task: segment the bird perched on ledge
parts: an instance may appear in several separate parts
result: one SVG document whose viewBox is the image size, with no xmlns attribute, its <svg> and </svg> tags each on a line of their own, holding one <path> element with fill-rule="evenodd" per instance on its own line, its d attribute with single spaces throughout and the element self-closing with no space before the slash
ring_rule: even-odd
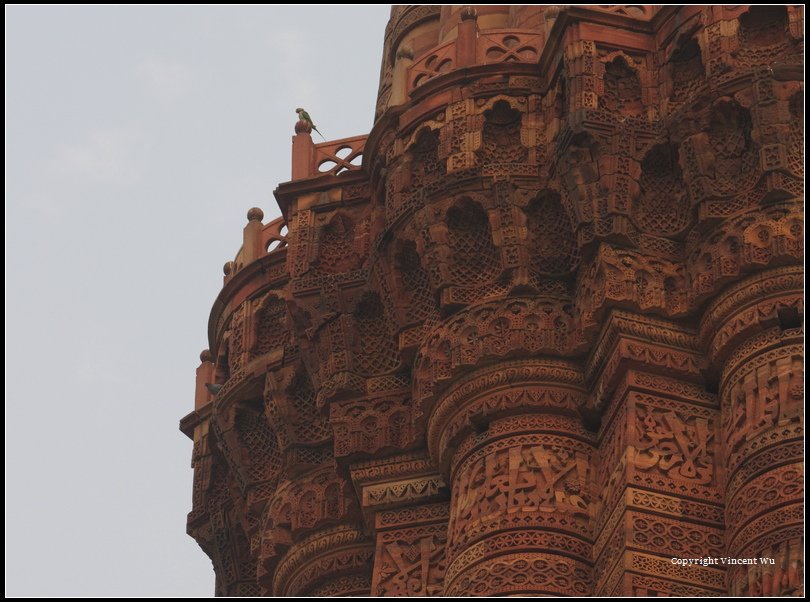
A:
<svg viewBox="0 0 810 602">
<path fill-rule="evenodd" d="M 219 384 L 205 383 L 205 386 L 211 394 L 215 396 L 220 392 L 224 385 L 223 384 Z"/>
<path fill-rule="evenodd" d="M 298 108 L 294 110 L 298 115 L 300 120 L 305 122 L 325 140 L 325 138 L 320 132 L 314 124 L 310 116 L 304 108 Z"/>
</svg>

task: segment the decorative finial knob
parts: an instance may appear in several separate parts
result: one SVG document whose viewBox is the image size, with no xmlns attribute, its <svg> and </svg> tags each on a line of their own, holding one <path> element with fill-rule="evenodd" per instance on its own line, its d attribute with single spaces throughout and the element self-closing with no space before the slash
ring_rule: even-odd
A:
<svg viewBox="0 0 810 602">
<path fill-rule="evenodd" d="M 295 123 L 295 133 L 300 134 L 304 133 L 311 134 L 312 130 L 312 125 L 308 122 L 304 120 L 300 120 Z"/>
<path fill-rule="evenodd" d="M 204 349 L 200 354 L 200 358 L 201 362 L 211 362 L 212 360 L 212 355 L 209 349 Z"/>
<path fill-rule="evenodd" d="M 233 270 L 233 261 L 227 261 L 223 266 L 223 273 L 227 276 L 231 274 Z"/>
<path fill-rule="evenodd" d="M 472 6 L 464 6 L 460 12 L 460 16 L 462 20 L 470 20 L 477 19 L 477 10 Z"/>
<path fill-rule="evenodd" d="M 254 207 L 248 211 L 247 216 L 248 221 L 262 221 L 264 217 L 263 211 L 260 208 Z"/>
</svg>

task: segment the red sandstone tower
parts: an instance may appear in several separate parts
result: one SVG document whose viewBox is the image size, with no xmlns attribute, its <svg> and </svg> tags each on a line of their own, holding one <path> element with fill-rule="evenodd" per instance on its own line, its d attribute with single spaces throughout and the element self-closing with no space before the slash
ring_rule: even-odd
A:
<svg viewBox="0 0 810 602">
<path fill-rule="evenodd" d="M 375 126 L 369 135 L 314 145 L 307 124 L 299 121 L 293 141 L 292 179 L 275 190 L 284 218 L 263 225 L 261 210 L 250 210 L 242 248 L 225 267 L 225 280 L 209 321 L 210 345 L 198 370 L 195 410 L 180 425 L 193 442 L 194 491 L 187 529 L 213 561 L 219 595 L 484 595 L 525 594 L 633 595 L 802 594 L 803 350 L 803 9 L 799 7 L 411 6 L 395 7 L 387 27 Z M 755 564 L 674 565 L 672 558 L 773 559 Z M 204 383 L 224 385 L 214 397 Z"/>
</svg>

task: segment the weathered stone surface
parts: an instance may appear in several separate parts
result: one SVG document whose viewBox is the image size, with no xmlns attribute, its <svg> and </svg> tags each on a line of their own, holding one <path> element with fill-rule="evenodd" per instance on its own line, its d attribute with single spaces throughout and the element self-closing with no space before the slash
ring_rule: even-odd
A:
<svg viewBox="0 0 810 602">
<path fill-rule="evenodd" d="M 217 595 L 794 595 L 803 594 L 803 9 L 797 6 L 625 6 L 395 6 L 387 29 L 375 125 L 369 135 L 314 144 L 306 128 L 296 124 L 291 180 L 275 190 L 284 217 L 264 225 L 262 211 L 250 209 L 242 249 L 225 267 L 224 283 L 209 322 L 210 349 L 201 354 L 194 409 L 180 424 L 193 442 L 194 491 L 187 529 L 214 562 Z M 672 558 L 772 558 L 773 564 L 680 566 Z"/>
</svg>

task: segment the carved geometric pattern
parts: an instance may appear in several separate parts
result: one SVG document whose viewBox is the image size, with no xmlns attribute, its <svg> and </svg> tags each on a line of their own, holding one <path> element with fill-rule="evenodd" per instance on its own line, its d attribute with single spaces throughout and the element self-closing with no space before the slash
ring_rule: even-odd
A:
<svg viewBox="0 0 810 602">
<path fill-rule="evenodd" d="M 714 436 L 708 420 L 702 417 L 685 418 L 672 411 L 656 409 L 639 404 L 635 421 L 637 428 L 638 441 L 636 445 L 636 453 L 635 466 L 645 470 L 655 467 L 674 478 L 690 479 L 703 484 L 713 482 L 713 459 L 710 446 L 713 442 Z"/>
<path fill-rule="evenodd" d="M 250 459 L 248 466 L 249 475 L 256 479 L 267 479 L 277 474 L 281 466 L 281 461 L 276 434 L 268 424 L 263 415 L 251 410 L 238 410 L 235 419 L 235 430 Z"/>
<path fill-rule="evenodd" d="M 638 115 L 642 109 L 642 94 L 638 75 L 634 69 L 630 67 L 624 57 L 619 56 L 612 61 L 605 64 L 604 87 L 604 93 L 599 99 L 599 108 L 624 115 Z"/>
<path fill-rule="evenodd" d="M 496 420 L 480 435 L 470 435 L 458 449 L 451 472 L 453 480 L 451 496 L 447 554 L 452 571 L 445 594 L 468 592 L 481 595 L 526 591 L 574 591 L 581 594 L 590 592 L 590 573 L 587 563 L 566 558 L 572 551 L 587 560 L 590 556 L 588 520 L 591 511 L 590 470 L 591 446 L 573 437 L 581 437 L 574 420 L 542 415 L 520 415 Z M 540 556 L 552 563 L 552 574 L 557 570 L 562 574 L 552 581 L 560 590 L 537 574 L 523 560 Z M 572 431 L 572 436 L 546 435 L 542 431 Z M 527 550 L 520 554 L 511 554 L 519 546 Z M 515 431 L 527 434 L 507 436 Z M 480 557 L 486 558 L 484 562 L 472 561 Z"/>
<path fill-rule="evenodd" d="M 436 327 L 431 335 L 424 343 L 414 363 L 415 384 L 414 395 L 420 401 L 434 394 L 439 385 L 451 378 L 455 372 L 489 361 L 493 358 L 508 356 L 521 349 L 529 356 L 545 353 L 568 355 L 581 347 L 583 341 L 574 327 L 574 317 L 566 304 L 543 299 L 518 297 L 501 301 L 485 303 L 466 309 Z"/>
<path fill-rule="evenodd" d="M 412 157 L 411 170 L 411 187 L 415 190 L 420 190 L 441 178 L 446 172 L 446 163 L 438 158 L 438 133 L 433 130 L 423 130 L 417 138 L 415 143 L 409 150 Z"/>
<path fill-rule="evenodd" d="M 424 533 L 417 539 L 396 539 L 386 534 L 375 560 L 375 565 L 379 578 L 374 594 L 389 596 L 423 596 L 440 595 L 443 587 L 445 537 L 436 534 Z"/>
<path fill-rule="evenodd" d="M 231 374 L 239 371 L 244 362 L 245 340 L 245 314 L 247 310 L 247 304 L 242 304 L 234 313 L 231 320 L 229 331 L 227 350 L 228 368 Z"/>
<path fill-rule="evenodd" d="M 579 255 L 571 222 L 560 202 L 559 195 L 552 193 L 547 193 L 530 203 L 527 209 L 527 225 L 533 272 L 538 276 L 557 276 L 567 274 L 578 265 Z"/>
<path fill-rule="evenodd" d="M 315 391 L 308 373 L 302 369 L 298 369 L 286 389 L 286 395 L 290 409 L 297 413 L 297 417 L 291 417 L 294 427 L 294 433 L 296 441 L 304 443 L 321 442 L 329 437 L 330 431 L 328 424 L 320 414 L 316 406 Z"/>
<path fill-rule="evenodd" d="M 450 271 L 453 282 L 460 284 L 486 282 L 495 276 L 499 265 L 497 251 L 492 241 L 491 231 L 487 213 L 475 202 L 464 198 L 447 210 L 448 243 L 453 255 L 453 259 Z"/>
<path fill-rule="evenodd" d="M 288 336 L 286 321 L 287 310 L 285 301 L 272 294 L 266 298 L 256 316 L 256 337 L 253 348 L 253 356 L 259 356 L 283 346 Z"/>
<path fill-rule="evenodd" d="M 803 95 L 800 91 L 791 96 L 789 103 L 790 131 L 788 142 L 788 164 L 793 174 L 800 178 L 804 177 L 804 130 L 803 107 Z"/>
<path fill-rule="evenodd" d="M 327 273 L 336 273 L 348 271 L 357 267 L 360 258 L 355 249 L 355 226 L 346 215 L 336 214 L 332 220 L 321 229 L 319 244 L 320 251 L 316 263 L 318 270 Z"/>
<path fill-rule="evenodd" d="M 725 450 L 732 466 L 736 465 L 736 458 L 744 442 L 782 424 L 801 420 L 802 403 L 804 399 L 803 370 L 803 358 L 800 346 L 786 346 L 778 353 L 761 356 L 740 370 L 724 389 L 729 393 L 723 400 L 724 420 L 723 426 Z"/>
<path fill-rule="evenodd" d="M 436 309 L 436 304 L 429 283 L 429 278 L 426 270 L 422 267 L 420 257 L 413 241 L 404 241 L 396 257 L 397 268 L 401 275 L 403 291 L 408 295 L 406 309 L 407 318 L 409 322 L 422 322 L 432 316 Z"/>
<path fill-rule="evenodd" d="M 432 54 L 416 62 L 410 69 L 410 88 L 415 88 L 437 76 L 454 70 L 454 63 L 452 55 L 454 49 L 452 45 L 447 45 L 437 48 Z"/>
<path fill-rule="evenodd" d="M 640 181 L 641 195 L 638 202 L 637 217 L 639 227 L 646 232 L 659 235 L 671 235 L 682 231 L 689 223 L 691 216 L 689 200 L 683 181 L 676 150 L 670 145 L 660 145 L 653 148 L 641 162 L 642 173 Z"/>
<path fill-rule="evenodd" d="M 670 59 L 671 66 L 672 90 L 670 97 L 670 102 L 676 105 L 691 99 L 698 89 L 705 85 L 705 70 L 702 60 L 701 51 L 696 38 L 691 38 L 679 48 Z"/>
<path fill-rule="evenodd" d="M 518 163 L 525 162 L 528 154 L 528 149 L 521 144 L 521 114 L 510 107 L 506 101 L 498 101 L 491 110 L 486 112 L 486 120 L 483 127 L 483 142 L 478 154 L 479 162 L 483 164 L 496 163 Z"/>
<path fill-rule="evenodd" d="M 755 166 L 757 158 L 751 137 L 751 118 L 745 110 L 733 102 L 724 102 L 718 104 L 711 113 L 708 131 L 708 140 L 715 159 L 711 168 L 714 194 L 720 196 L 731 195 L 752 185 L 752 179 L 757 173 Z"/>
<path fill-rule="evenodd" d="M 296 595 L 306 595 L 323 581 L 324 577 L 335 579 L 353 574 L 368 576 L 373 555 L 373 547 L 357 529 L 347 525 L 321 531 L 301 539 L 282 558 L 275 572 L 272 585 L 272 593 L 277 596 Z"/>
<path fill-rule="evenodd" d="M 791 51 L 792 44 L 788 32 L 788 17 L 786 7 L 782 6 L 754 7 L 740 17 L 738 33 L 740 48 L 738 56 L 739 64 L 747 66 L 768 65 L 778 59 L 786 57 Z"/>
<path fill-rule="evenodd" d="M 695 406 L 668 401 L 664 399 L 634 393 L 630 396 L 637 414 L 631 419 L 636 429 L 630 440 L 634 448 L 631 480 L 637 484 L 676 494 L 717 499 L 718 471 L 716 466 L 718 454 L 718 422 L 715 411 Z"/>
<path fill-rule="evenodd" d="M 348 493 L 345 481 L 335 474 L 330 462 L 325 462 L 322 466 L 307 472 L 307 479 L 301 480 L 280 482 L 265 513 L 273 528 L 288 528 L 295 532 L 338 521 L 346 513 L 352 498 Z"/>
<path fill-rule="evenodd" d="M 582 596 L 590 594 L 592 589 L 589 566 L 583 562 L 578 562 L 565 557 L 541 553 L 526 552 L 519 554 L 507 554 L 485 564 L 469 569 L 456 580 L 445 594 L 452 596 L 457 596 L 462 594 L 476 596 L 496 596 L 530 594 L 570 594 Z"/>
<path fill-rule="evenodd" d="M 357 341 L 359 349 L 355 355 L 356 367 L 361 374 L 368 375 L 383 373 L 395 368 L 399 364 L 397 349 L 392 336 L 389 331 L 384 308 L 380 299 L 376 293 L 366 293 L 359 302 L 354 313 L 354 320 L 357 331 Z"/>
<path fill-rule="evenodd" d="M 330 420 L 334 433 L 334 450 L 337 457 L 344 456 L 357 452 L 375 453 L 383 447 L 406 448 L 414 436 L 410 407 L 401 400 L 384 398 L 373 400 L 352 400 L 336 403 L 331 406 Z"/>
<path fill-rule="evenodd" d="M 511 32 L 504 34 L 493 34 L 482 36 L 480 47 L 486 57 L 486 62 L 491 63 L 511 61 L 516 62 L 532 62 L 537 60 L 539 54 L 537 46 L 541 39 L 539 36 L 516 32 Z"/>
<path fill-rule="evenodd" d="M 227 262 L 196 378 L 194 410 L 180 424 L 194 442 L 192 502 L 187 529 L 213 561 L 218 595 L 752 595 L 803 595 L 804 191 L 803 9 L 799 6 L 413 6 L 394 6 L 386 32 L 375 123 L 369 135 L 317 144 L 303 131 L 293 138 L 293 178 L 273 191 L 284 217 L 264 224 L 261 210 L 250 210 L 241 249 Z M 672 557 L 773 557 L 773 565 L 674 565 Z"/>
</svg>

